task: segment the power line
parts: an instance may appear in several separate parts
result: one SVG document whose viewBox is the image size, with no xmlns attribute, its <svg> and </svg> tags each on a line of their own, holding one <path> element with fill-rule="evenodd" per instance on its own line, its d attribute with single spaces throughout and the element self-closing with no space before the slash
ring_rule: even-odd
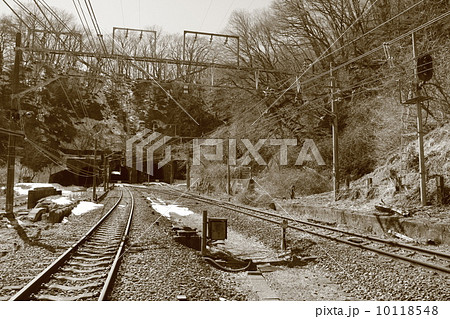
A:
<svg viewBox="0 0 450 319">
<path fill-rule="evenodd" d="M 233 0 L 230 4 L 222 20 L 219 25 L 219 28 L 220 28 L 226 19 L 230 11 L 236 0 Z M 218 31 L 219 32 L 221 30 L 218 30 Z"/>
<path fill-rule="evenodd" d="M 339 65 L 333 68 L 305 81 L 301 82 L 301 85 L 304 85 L 329 74 L 330 71 L 336 71 L 363 58 L 383 49 L 384 44 L 373 49 Z M 406 37 L 431 25 L 438 21 L 443 19 L 450 15 L 450 11 L 449 11 L 417 27 L 412 30 L 408 31 L 397 37 L 385 43 L 390 45 L 403 39 Z M 285 94 L 295 85 L 294 81 L 288 88 L 284 90 L 274 102 L 269 106 L 267 110 L 271 109 L 281 98 Z M 311 64 L 300 76 L 300 77 L 304 75 L 311 66 Z M 254 125 L 261 117 L 254 121 L 252 125 Z"/>
<path fill-rule="evenodd" d="M 389 23 L 408 12 L 409 11 L 425 1 L 426 0 L 421 0 L 399 13 L 393 17 L 375 27 L 349 42 L 340 47 L 324 56 L 319 60 L 312 63 L 312 65 L 314 65 L 319 62 L 337 52 L 356 42 L 382 27 L 383 26 Z"/>
<path fill-rule="evenodd" d="M 201 24 L 200 28 L 201 30 L 208 14 L 212 4 L 212 0 L 210 0 L 210 2 L 207 10 L 205 14 Z"/>
<path fill-rule="evenodd" d="M 313 65 L 319 61 L 326 52 L 335 44 L 360 20 L 365 14 L 363 14 L 357 18 L 343 33 L 341 33 L 339 37 L 333 41 L 333 43 L 323 52 L 321 54 L 313 63 L 309 65 L 306 69 L 299 77 L 301 78 Z M 286 89 L 269 107 L 268 109 L 270 109 L 275 103 L 279 101 L 284 94 L 291 89 L 293 85 L 292 85 Z M 375 0 L 375 1 L 371 3 L 371 4 L 365 13 L 369 12 L 370 10 L 379 0 Z M 252 124 L 253 126 L 259 119 L 259 118 Z"/>
<path fill-rule="evenodd" d="M 123 25 L 125 25 L 124 12 L 123 6 L 123 2 L 124 1 L 120 0 L 120 2 L 122 17 Z"/>
</svg>

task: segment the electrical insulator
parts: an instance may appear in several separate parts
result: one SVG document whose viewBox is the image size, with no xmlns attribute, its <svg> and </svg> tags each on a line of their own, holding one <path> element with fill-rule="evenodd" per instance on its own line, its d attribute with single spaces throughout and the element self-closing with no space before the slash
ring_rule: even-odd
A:
<svg viewBox="0 0 450 319">
<path fill-rule="evenodd" d="M 424 82 L 428 81 L 432 78 L 433 72 L 433 68 L 432 59 L 431 55 L 427 54 L 420 56 L 417 60 L 417 74 L 419 79 Z"/>
</svg>

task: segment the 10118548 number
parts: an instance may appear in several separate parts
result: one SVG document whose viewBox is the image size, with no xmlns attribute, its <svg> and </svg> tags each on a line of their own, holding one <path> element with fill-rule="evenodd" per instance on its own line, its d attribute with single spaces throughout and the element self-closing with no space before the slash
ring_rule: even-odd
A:
<svg viewBox="0 0 450 319">
<path fill-rule="evenodd" d="M 391 315 L 401 315 L 399 316 L 414 315 L 418 316 L 421 315 L 438 315 L 438 306 L 427 306 L 423 307 L 419 305 L 415 306 L 377 306 L 377 315 L 381 316 L 384 315 L 388 316 Z"/>
</svg>

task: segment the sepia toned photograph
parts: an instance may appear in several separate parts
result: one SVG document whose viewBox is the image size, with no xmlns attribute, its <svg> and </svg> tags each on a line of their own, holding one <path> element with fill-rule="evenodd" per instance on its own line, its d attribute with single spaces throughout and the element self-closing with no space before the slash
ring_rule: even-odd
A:
<svg viewBox="0 0 450 319">
<path fill-rule="evenodd" d="M 450 318 L 450 281 L 450 2 L 446 0 L 1 0 L 0 5 L 0 299 L 7 309 L 17 309 L 18 304 L 5 301 L 60 301 L 58 309 L 88 311 L 90 306 L 78 308 L 70 301 L 139 301 L 156 303 L 136 303 L 138 308 L 185 309 L 190 304 L 206 305 L 216 313 L 240 316 L 239 306 L 265 317 L 280 315 L 283 308 L 298 312 L 302 318 L 346 317 L 371 318 L 389 317 Z M 114 315 L 116 302 L 98 308 Z M 34 316 L 39 303 L 29 303 L 28 314 Z"/>
</svg>

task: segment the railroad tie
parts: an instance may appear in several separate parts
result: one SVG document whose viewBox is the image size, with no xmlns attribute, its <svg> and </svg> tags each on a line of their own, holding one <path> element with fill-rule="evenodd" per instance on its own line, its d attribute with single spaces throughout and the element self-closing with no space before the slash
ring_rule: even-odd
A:
<svg viewBox="0 0 450 319">
<path fill-rule="evenodd" d="M 111 260 L 112 256 L 108 256 L 96 258 L 91 258 L 79 256 L 73 256 L 74 261 L 75 260 L 78 260 L 94 262 L 107 260 Z"/>
<path fill-rule="evenodd" d="M 81 256 L 94 257 L 107 256 L 111 256 L 115 254 L 115 252 L 96 252 L 96 253 L 85 251 L 78 251 L 77 250 L 76 255 Z"/>
<path fill-rule="evenodd" d="M 95 282 L 97 283 L 84 284 L 86 285 L 78 286 L 68 286 L 56 284 L 46 284 L 43 286 L 49 289 L 53 289 L 66 291 L 85 290 L 83 289 L 95 288 L 103 285 L 102 284 L 101 282 Z"/>
<path fill-rule="evenodd" d="M 101 249 L 107 249 L 105 250 L 115 249 L 115 246 L 113 246 L 110 244 L 106 245 L 100 244 L 87 244 L 83 245 L 83 248 Z"/>
<path fill-rule="evenodd" d="M 78 269 L 71 267 L 64 267 L 60 270 L 67 272 L 69 272 L 81 274 L 87 274 L 94 273 L 100 271 L 105 271 L 105 267 L 100 267 L 92 269 L 85 269 L 87 270 Z"/>
<path fill-rule="evenodd" d="M 104 254 L 114 254 L 116 251 L 116 249 L 112 249 L 113 248 L 109 249 L 100 250 L 90 249 L 81 249 L 76 253 L 88 253 L 92 255 L 90 256 L 98 256 Z"/>
<path fill-rule="evenodd" d="M 71 261 L 67 262 L 67 265 L 73 266 L 84 267 L 92 267 L 105 266 L 110 265 L 110 262 L 108 261 L 101 261 L 94 263 L 86 263 L 74 261 Z"/>
<path fill-rule="evenodd" d="M 96 279 L 100 279 L 105 277 L 108 275 L 105 273 L 103 274 L 94 275 L 87 277 L 73 277 L 62 275 L 57 275 L 53 276 L 54 279 L 70 281 L 88 281 Z"/>
<path fill-rule="evenodd" d="M 70 297 L 61 296 L 45 295 L 38 295 L 34 297 L 36 300 L 45 301 L 74 301 L 82 299 L 92 298 L 98 296 L 100 292 L 87 292 L 89 293 L 85 293 Z"/>
</svg>

